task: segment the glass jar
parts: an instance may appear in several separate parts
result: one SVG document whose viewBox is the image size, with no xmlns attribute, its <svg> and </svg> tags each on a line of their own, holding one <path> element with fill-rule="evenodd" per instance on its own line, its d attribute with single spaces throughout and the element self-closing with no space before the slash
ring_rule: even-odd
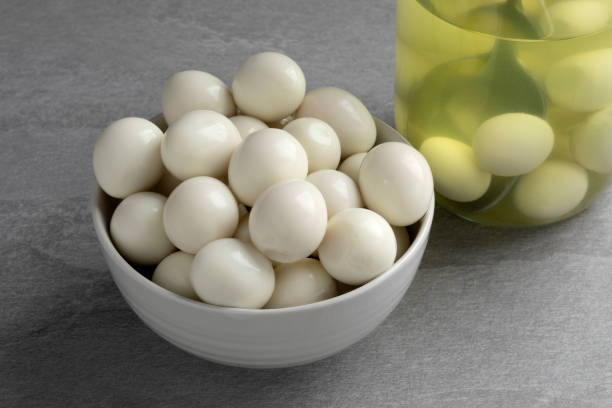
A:
<svg viewBox="0 0 612 408">
<path fill-rule="evenodd" d="M 397 17 L 395 105 L 396 128 L 428 159 L 434 176 L 438 203 L 462 217 L 485 224 L 500 226 L 535 226 L 563 220 L 587 208 L 612 182 L 612 0 L 397 0 Z"/>
</svg>

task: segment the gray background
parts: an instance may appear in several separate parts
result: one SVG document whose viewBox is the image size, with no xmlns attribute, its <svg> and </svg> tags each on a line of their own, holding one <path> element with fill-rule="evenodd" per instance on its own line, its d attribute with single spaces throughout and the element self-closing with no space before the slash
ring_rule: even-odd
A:
<svg viewBox="0 0 612 408">
<path fill-rule="evenodd" d="M 164 79 L 176 71 L 195 68 L 212 72 L 229 83 L 238 64 L 251 53 L 277 49 L 296 59 L 305 71 L 309 86 L 334 85 L 353 91 L 378 116 L 392 123 L 394 36 L 394 4 L 393 0 L 241 1 L 39 1 L 3 0 L 0 4 L 0 255 L 3 263 L 0 272 L 0 406 L 120 406 L 319 407 L 381 407 L 407 405 L 414 407 L 612 407 L 612 220 L 612 190 L 587 212 L 559 225 L 531 230 L 499 230 L 467 223 L 439 208 L 421 270 L 401 304 L 373 334 L 338 356 L 304 367 L 271 371 L 230 368 L 202 361 L 174 348 L 144 326 L 123 301 L 113 283 L 97 247 L 87 206 L 93 185 L 91 158 L 93 143 L 107 123 L 127 115 L 148 117 L 161 110 L 160 91 Z"/>
</svg>

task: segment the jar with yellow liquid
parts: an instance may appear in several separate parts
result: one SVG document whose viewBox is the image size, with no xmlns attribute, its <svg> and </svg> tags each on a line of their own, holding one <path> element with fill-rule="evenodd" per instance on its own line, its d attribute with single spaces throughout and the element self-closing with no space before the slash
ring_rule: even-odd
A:
<svg viewBox="0 0 612 408">
<path fill-rule="evenodd" d="M 459 216 L 485 224 L 501 226 L 532 226 L 552 223 L 571 217 L 589 206 L 612 182 L 612 0 L 398 0 L 397 11 L 395 106 L 396 127 L 427 159 L 432 169 L 438 202 Z"/>
</svg>

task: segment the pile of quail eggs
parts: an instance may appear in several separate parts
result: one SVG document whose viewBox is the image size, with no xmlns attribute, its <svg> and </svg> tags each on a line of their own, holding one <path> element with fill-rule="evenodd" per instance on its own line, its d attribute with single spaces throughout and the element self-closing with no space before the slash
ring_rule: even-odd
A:
<svg viewBox="0 0 612 408">
<path fill-rule="evenodd" d="M 163 87 L 162 110 L 169 128 L 164 132 L 149 120 L 131 117 L 118 120 L 105 129 L 96 144 L 92 161 L 98 185 L 110 196 L 121 200 L 110 219 L 110 236 L 119 253 L 132 264 L 156 265 L 152 280 L 163 288 L 185 297 L 220 306 L 246 308 L 279 308 L 308 304 L 338 295 L 340 286 L 365 284 L 390 268 L 411 244 L 406 227 L 422 219 L 433 197 L 433 179 L 425 158 L 408 144 L 393 142 L 376 145 L 376 126 L 369 111 L 352 93 L 330 86 L 306 92 L 305 76 L 295 61 L 280 53 L 264 52 L 250 57 L 239 66 L 230 90 L 216 76 L 200 71 L 182 71 L 169 78 Z"/>
</svg>

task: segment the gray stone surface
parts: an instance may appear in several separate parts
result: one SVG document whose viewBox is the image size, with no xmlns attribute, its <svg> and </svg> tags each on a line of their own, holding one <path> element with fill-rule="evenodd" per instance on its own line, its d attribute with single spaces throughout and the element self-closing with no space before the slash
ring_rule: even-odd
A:
<svg viewBox="0 0 612 408">
<path fill-rule="evenodd" d="M 107 123 L 127 115 L 147 116 L 160 111 L 160 85 L 174 71 L 192 68 L 207 70 L 229 82 L 240 60 L 257 51 L 278 49 L 297 59 L 307 75 L 309 86 L 336 85 L 356 93 L 376 115 L 392 122 L 394 31 L 394 2 L 357 0 L 311 1 L 163 1 L 3 0 L 0 4 L 0 255 L 3 263 L 0 272 L 0 407 L 78 406 L 345 407 L 385 407 L 407 405 L 414 407 L 612 407 L 612 190 L 587 212 L 559 225 L 534 230 L 500 230 L 469 224 L 439 209 L 421 271 L 400 305 L 378 330 L 349 350 L 319 363 L 293 369 L 262 371 L 229 368 L 202 361 L 173 347 L 144 327 L 124 302 L 113 284 L 97 246 L 87 209 L 94 180 L 90 164 L 93 142 Z"/>
</svg>

